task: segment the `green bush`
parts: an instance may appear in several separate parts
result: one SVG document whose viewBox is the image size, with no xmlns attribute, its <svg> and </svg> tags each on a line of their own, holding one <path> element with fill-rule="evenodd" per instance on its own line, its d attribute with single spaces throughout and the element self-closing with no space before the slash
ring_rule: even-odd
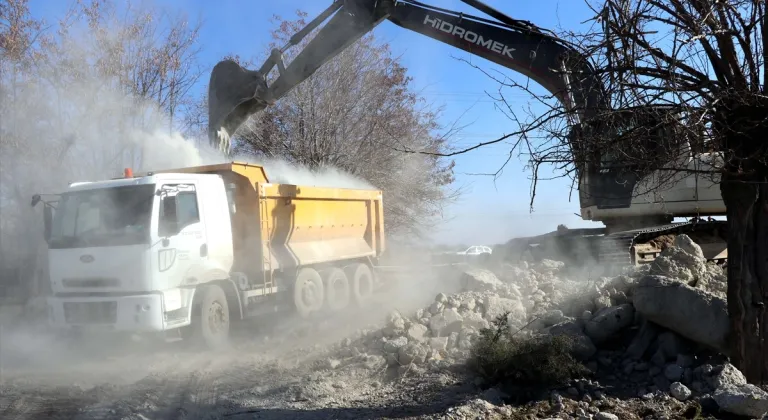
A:
<svg viewBox="0 0 768 420">
<path fill-rule="evenodd" d="M 470 360 L 473 370 L 489 383 L 510 382 L 523 386 L 556 386 L 566 384 L 571 378 L 581 377 L 587 373 L 587 369 L 572 356 L 573 341 L 567 336 L 521 337 L 510 332 L 507 313 L 493 321 L 491 327 L 481 330 L 479 338 L 473 346 Z"/>
</svg>

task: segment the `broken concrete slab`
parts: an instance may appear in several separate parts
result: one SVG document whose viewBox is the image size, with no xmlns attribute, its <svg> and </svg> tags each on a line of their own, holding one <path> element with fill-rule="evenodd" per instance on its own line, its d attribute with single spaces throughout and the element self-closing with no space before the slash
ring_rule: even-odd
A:
<svg viewBox="0 0 768 420">
<path fill-rule="evenodd" d="M 633 301 L 636 311 L 647 319 L 693 341 L 713 348 L 725 354 L 728 350 L 726 339 L 729 332 L 730 326 L 725 300 L 706 292 L 662 276 L 646 275 L 638 283 L 633 294 Z"/>
</svg>

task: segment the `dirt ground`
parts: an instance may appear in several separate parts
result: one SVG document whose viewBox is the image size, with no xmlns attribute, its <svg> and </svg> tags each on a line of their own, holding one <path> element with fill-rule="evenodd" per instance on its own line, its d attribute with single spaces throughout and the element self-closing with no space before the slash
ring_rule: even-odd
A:
<svg viewBox="0 0 768 420">
<path fill-rule="evenodd" d="M 5 328 L 0 338 L 0 419 L 123 419 L 128 420 L 151 419 L 303 419 L 442 418 L 445 411 L 476 393 L 478 388 L 460 371 L 445 369 L 438 372 L 416 371 L 398 375 L 380 365 L 337 366 L 334 354 L 338 342 L 363 327 L 380 322 L 389 310 L 421 306 L 424 301 L 412 295 L 407 300 L 402 292 L 396 290 L 379 296 L 377 302 L 365 310 L 317 321 L 299 321 L 294 316 L 278 315 L 238 328 L 232 349 L 215 352 L 190 346 L 187 341 L 161 342 L 150 338 L 128 340 L 101 335 L 83 337 L 75 343 L 55 339 L 44 327 Z M 419 290 L 424 299 L 432 299 L 439 285 Z"/>
<path fill-rule="evenodd" d="M 450 374 L 438 379 L 413 376 L 405 379 L 388 380 L 382 372 L 338 373 L 330 372 L 321 365 L 328 360 L 321 350 L 309 355 L 306 350 L 297 350 L 280 355 L 271 354 L 263 345 L 241 344 L 240 348 L 226 353 L 186 352 L 171 345 L 166 348 L 155 347 L 151 354 L 129 355 L 95 358 L 52 371 L 44 369 L 5 370 L 0 388 L 0 419 L 181 419 L 296 418 L 305 419 L 344 418 L 413 418 L 443 412 L 463 389 Z"/>
</svg>

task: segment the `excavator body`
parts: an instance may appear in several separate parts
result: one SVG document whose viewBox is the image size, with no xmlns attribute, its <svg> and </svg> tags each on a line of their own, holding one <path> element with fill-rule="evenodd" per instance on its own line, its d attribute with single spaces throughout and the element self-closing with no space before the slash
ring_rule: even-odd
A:
<svg viewBox="0 0 768 420">
<path fill-rule="evenodd" d="M 716 166 L 721 156 L 693 148 L 691 139 L 680 138 L 672 132 L 661 132 L 648 136 L 648 151 L 670 157 L 672 166 L 693 169 L 670 174 L 669 170 L 638 171 L 590 145 L 584 128 L 602 111 L 611 109 L 602 82 L 588 60 L 576 46 L 529 22 L 514 19 L 478 0 L 461 0 L 494 19 L 459 13 L 411 0 L 337 0 L 293 36 L 285 46 L 274 49 L 259 70 L 248 70 L 231 60 L 225 60 L 214 66 L 209 83 L 209 140 L 213 146 L 228 153 L 232 136 L 248 118 L 278 100 L 327 62 L 385 20 L 483 58 L 529 77 L 553 94 L 572 115 L 570 144 L 576 166 L 582 219 L 604 223 L 605 227 L 594 229 L 565 229 L 532 238 L 519 238 L 509 241 L 506 254 L 513 258 L 523 251 L 543 257 L 565 258 L 580 264 L 591 262 L 621 265 L 646 263 L 653 260 L 678 234 L 686 233 L 701 245 L 710 260 L 721 261 L 727 258 L 727 223 L 701 217 L 726 215 L 717 179 L 703 173 Z M 287 65 L 283 60 L 283 54 L 316 29 L 316 33 Z M 627 112 L 636 124 L 652 126 L 652 121 L 636 120 L 637 110 Z M 674 218 L 693 217 L 689 222 L 673 223 Z"/>
</svg>

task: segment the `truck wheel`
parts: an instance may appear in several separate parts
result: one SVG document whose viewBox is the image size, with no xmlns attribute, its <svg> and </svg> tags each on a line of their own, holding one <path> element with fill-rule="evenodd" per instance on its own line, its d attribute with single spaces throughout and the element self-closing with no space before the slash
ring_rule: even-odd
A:
<svg viewBox="0 0 768 420">
<path fill-rule="evenodd" d="M 349 305 L 351 290 L 348 278 L 344 271 L 338 268 L 331 268 L 326 275 L 326 295 L 328 308 L 333 311 L 340 311 L 344 309 Z"/>
<path fill-rule="evenodd" d="M 217 349 L 227 346 L 229 344 L 230 322 L 229 310 L 226 295 L 219 285 L 209 285 L 202 290 L 203 294 L 201 304 L 200 329 L 202 337 L 210 348 Z"/>
<path fill-rule="evenodd" d="M 370 268 L 366 265 L 361 263 L 357 263 L 346 268 L 348 278 L 350 278 L 352 283 L 352 298 L 356 305 L 360 307 L 365 304 L 373 293 L 374 285 L 373 275 Z"/>
<path fill-rule="evenodd" d="M 294 301 L 297 311 L 301 317 L 306 318 L 313 312 L 319 311 L 322 308 L 324 300 L 324 290 L 322 278 L 318 272 L 311 268 L 302 268 L 298 272 L 294 286 Z"/>
</svg>

